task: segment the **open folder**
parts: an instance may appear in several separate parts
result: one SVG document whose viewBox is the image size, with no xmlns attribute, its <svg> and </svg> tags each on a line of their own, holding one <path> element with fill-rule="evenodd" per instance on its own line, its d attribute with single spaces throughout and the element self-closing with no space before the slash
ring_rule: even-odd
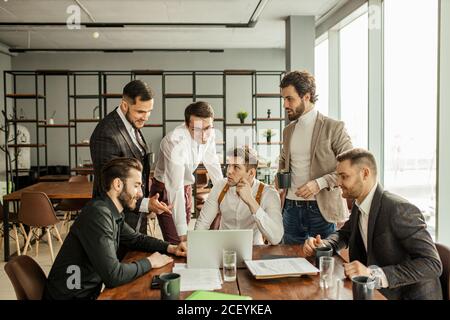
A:
<svg viewBox="0 0 450 320">
<path fill-rule="evenodd" d="M 256 279 L 266 279 L 288 277 L 293 277 L 305 275 L 315 275 L 320 271 L 308 261 L 304 258 L 281 258 L 279 259 L 255 260 L 249 260 L 245 261 L 246 264 L 249 270 Z"/>
</svg>

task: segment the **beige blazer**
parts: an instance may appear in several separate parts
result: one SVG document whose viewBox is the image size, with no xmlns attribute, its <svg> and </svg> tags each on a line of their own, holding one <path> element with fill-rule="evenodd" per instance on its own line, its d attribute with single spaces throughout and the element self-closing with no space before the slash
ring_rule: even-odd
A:
<svg viewBox="0 0 450 320">
<path fill-rule="evenodd" d="M 310 175 L 311 179 L 315 179 L 324 177 L 328 185 L 315 196 L 320 210 L 324 218 L 329 222 L 335 223 L 344 221 L 348 218 L 349 212 L 345 201 L 341 195 L 341 190 L 337 185 L 336 162 L 336 156 L 345 151 L 353 148 L 351 140 L 344 127 L 344 122 L 335 120 L 318 113 L 317 119 L 314 128 L 311 143 L 311 152 Z M 293 134 L 297 120 L 290 123 L 283 131 L 283 145 L 280 157 L 279 166 L 279 170 L 285 170 L 290 171 L 290 151 L 291 139 L 295 141 L 303 137 L 293 137 Z"/>
</svg>

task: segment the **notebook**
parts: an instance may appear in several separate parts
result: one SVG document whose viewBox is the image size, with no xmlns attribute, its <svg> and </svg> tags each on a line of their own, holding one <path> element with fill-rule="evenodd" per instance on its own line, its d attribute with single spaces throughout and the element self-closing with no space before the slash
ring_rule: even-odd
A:
<svg viewBox="0 0 450 320">
<path fill-rule="evenodd" d="M 281 258 L 277 259 L 270 259 L 260 260 L 244 261 L 252 275 L 257 279 L 266 279 L 288 277 L 293 277 L 305 275 L 315 275 L 320 271 L 308 261 L 304 258 Z"/>
<path fill-rule="evenodd" d="M 224 293 L 211 291 L 204 291 L 200 290 L 194 292 L 189 296 L 185 299 L 188 300 L 251 300 L 253 299 L 249 296 L 244 296 Z"/>
</svg>

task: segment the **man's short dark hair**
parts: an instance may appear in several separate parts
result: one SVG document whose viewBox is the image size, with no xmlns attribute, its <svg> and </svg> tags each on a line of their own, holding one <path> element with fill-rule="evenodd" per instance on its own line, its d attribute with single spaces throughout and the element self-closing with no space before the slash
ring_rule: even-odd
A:
<svg viewBox="0 0 450 320">
<path fill-rule="evenodd" d="M 293 71 L 286 74 L 281 81 L 280 88 L 285 88 L 291 85 L 294 87 L 298 95 L 302 98 L 308 93 L 310 94 L 310 102 L 314 104 L 317 100 L 315 79 L 313 75 L 306 71 Z"/>
<path fill-rule="evenodd" d="M 253 168 L 257 169 L 259 161 L 258 158 L 256 151 L 248 146 L 249 145 L 246 145 L 242 147 L 238 147 L 234 149 L 231 155 L 234 157 L 238 157 L 242 159 L 247 171 Z M 243 164 L 241 163 L 239 162 L 239 164 Z"/>
<path fill-rule="evenodd" d="M 141 172 L 143 168 L 141 163 L 137 159 L 131 158 L 115 158 L 104 165 L 101 172 L 101 184 L 104 192 L 108 192 L 114 179 L 118 178 L 124 181 L 129 177 L 129 173 L 131 169 L 135 169 Z"/>
<path fill-rule="evenodd" d="M 130 100 L 134 105 L 136 102 L 136 98 L 139 97 L 141 101 L 147 101 L 153 99 L 154 95 L 153 91 L 152 90 L 148 84 L 140 80 L 133 80 L 126 85 L 123 90 L 123 98 Z"/>
<path fill-rule="evenodd" d="M 189 124 L 191 115 L 201 118 L 210 118 L 208 117 L 214 118 L 214 113 L 213 109 L 210 104 L 204 101 L 199 101 L 192 103 L 186 107 L 185 112 L 185 122 L 188 126 Z"/>
<path fill-rule="evenodd" d="M 375 176 L 377 175 L 377 166 L 375 158 L 372 153 L 365 149 L 361 148 L 354 148 L 341 153 L 336 158 L 338 162 L 342 162 L 348 160 L 350 161 L 351 165 L 363 165 L 367 166 L 371 169 Z"/>
</svg>

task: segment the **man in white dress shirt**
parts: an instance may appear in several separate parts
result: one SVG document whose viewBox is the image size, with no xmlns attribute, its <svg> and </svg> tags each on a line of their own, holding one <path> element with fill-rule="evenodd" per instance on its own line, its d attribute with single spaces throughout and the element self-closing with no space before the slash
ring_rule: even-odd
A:
<svg viewBox="0 0 450 320">
<path fill-rule="evenodd" d="M 257 155 L 247 147 L 233 149 L 235 150 L 229 158 L 227 170 L 227 178 L 220 182 L 214 185 L 206 201 L 196 222 L 195 229 L 209 230 L 219 212 L 221 216 L 219 229 L 253 229 L 254 233 L 253 242 L 256 245 L 264 244 L 264 238 L 271 244 L 276 245 L 281 241 L 283 234 L 283 225 L 281 213 L 281 205 L 280 198 L 277 191 L 272 187 L 264 184 L 256 179 L 256 171 L 258 164 Z"/>
<path fill-rule="evenodd" d="M 161 200 L 171 205 L 173 214 L 165 213 L 158 215 L 158 219 L 162 232 L 165 241 L 175 244 L 186 240 L 187 229 L 190 219 L 192 202 L 191 197 L 191 185 L 195 183 L 194 173 L 200 163 L 203 163 L 214 185 L 221 181 L 223 177 L 218 157 L 216 153 L 214 129 L 213 125 L 214 113 L 212 108 L 207 102 L 200 101 L 190 104 L 185 110 L 185 123 L 177 127 L 163 138 L 160 145 L 160 150 L 150 191 L 150 196 L 158 193 L 162 196 Z"/>
</svg>

